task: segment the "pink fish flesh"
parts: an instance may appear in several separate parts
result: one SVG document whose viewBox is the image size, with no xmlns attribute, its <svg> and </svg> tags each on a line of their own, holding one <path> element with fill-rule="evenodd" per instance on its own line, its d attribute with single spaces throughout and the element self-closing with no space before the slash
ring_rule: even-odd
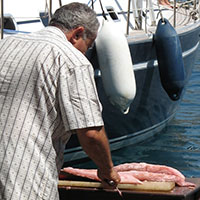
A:
<svg viewBox="0 0 200 200">
<path fill-rule="evenodd" d="M 73 175 L 82 177 L 87 178 L 98 181 L 100 181 L 100 180 L 97 175 L 97 170 L 93 169 L 80 169 L 69 167 L 65 168 L 62 171 L 66 172 Z M 119 173 L 121 179 L 121 183 L 139 184 L 143 183 L 142 182 L 133 176 L 130 176 L 130 174 L 126 172 L 119 172 Z"/>
<path fill-rule="evenodd" d="M 115 166 L 115 169 L 118 171 L 128 171 L 133 170 L 140 171 L 144 171 L 158 173 L 162 173 L 166 174 L 173 175 L 177 176 L 185 180 L 185 178 L 183 174 L 177 170 L 171 167 L 170 167 L 163 165 L 159 165 L 143 163 L 124 163 L 126 164 L 121 164 L 117 166 Z"/>
<path fill-rule="evenodd" d="M 185 178 L 183 174 L 182 174 L 177 170 L 173 168 L 161 165 L 157 165 L 142 163 L 129 163 L 131 164 L 125 163 L 127 164 L 122 164 L 114 167 L 119 173 L 121 180 L 120 184 L 121 183 L 134 184 L 141 184 L 143 180 L 144 181 L 148 181 L 167 182 L 175 182 L 177 185 L 182 186 L 190 186 L 194 188 L 195 184 L 188 182 L 185 181 Z M 97 175 L 97 170 L 95 169 L 81 169 L 69 167 L 62 169 L 63 172 L 66 172 L 73 175 L 88 178 L 94 180 L 100 181 L 100 180 Z"/>
</svg>

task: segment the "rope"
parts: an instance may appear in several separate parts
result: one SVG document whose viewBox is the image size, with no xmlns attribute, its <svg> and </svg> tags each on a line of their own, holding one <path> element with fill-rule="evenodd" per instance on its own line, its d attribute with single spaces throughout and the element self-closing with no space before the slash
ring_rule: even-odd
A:
<svg viewBox="0 0 200 200">
<path fill-rule="evenodd" d="M 94 1 L 92 0 L 92 8 L 94 11 Z"/>
<path fill-rule="evenodd" d="M 162 22 L 164 22 L 164 18 L 162 12 L 162 10 L 159 3 L 159 0 L 157 0 L 157 4 L 159 12 L 158 15 L 159 13 L 162 20 Z"/>
<path fill-rule="evenodd" d="M 103 16 L 106 21 L 107 19 L 106 14 L 105 14 L 101 0 L 99 0 L 102 11 L 102 16 Z"/>
<path fill-rule="evenodd" d="M 189 13 L 185 12 L 185 13 L 178 11 L 182 8 L 186 9 L 191 8 L 193 7 L 189 7 L 192 2 L 194 2 L 194 0 L 190 0 L 186 2 L 180 3 L 177 5 L 176 4 L 177 11 L 175 12 L 186 16 L 192 16 L 198 13 L 198 8 L 195 9 Z M 158 3 L 153 5 L 157 5 L 159 10 L 158 16 L 160 13 L 160 15 L 163 20 L 163 16 L 161 6 L 160 6 L 158 1 L 156 2 Z M 173 8 L 164 7 L 166 8 L 164 9 L 173 10 Z"/>
<path fill-rule="evenodd" d="M 195 6 L 192 5 L 192 2 L 194 2 L 194 0 L 191 0 L 187 2 L 178 3 L 178 6 L 176 3 L 176 13 L 177 15 L 176 24 L 177 22 L 176 26 L 185 25 L 189 23 L 192 19 L 195 20 L 196 20 L 200 17 L 197 16 L 199 12 L 200 1 L 196 6 L 196 10 L 195 8 L 194 10 Z M 158 19 L 159 15 L 164 23 L 164 11 L 162 7 L 157 0 L 157 1 L 153 3 L 153 6 L 155 6 L 158 8 L 158 12 L 156 18 Z M 147 17 L 145 17 L 145 31 L 146 33 L 149 32 L 151 33 L 151 31 L 146 27 L 151 26 L 147 21 Z M 164 6 L 165 10 L 169 10 L 173 12 L 174 8 L 169 8 L 171 7 Z M 170 19 L 173 24 L 173 19 L 174 15 L 172 12 L 172 14 L 168 19 L 170 22 Z M 147 4 L 146 5 L 146 9 L 145 11 L 147 16 L 148 11 L 147 6 L 148 8 L 148 0 L 146 0 Z"/>
</svg>

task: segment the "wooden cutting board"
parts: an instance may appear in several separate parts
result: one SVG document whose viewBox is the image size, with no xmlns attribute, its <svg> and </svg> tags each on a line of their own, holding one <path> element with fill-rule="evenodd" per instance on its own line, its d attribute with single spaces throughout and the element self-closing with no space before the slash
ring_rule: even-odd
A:
<svg viewBox="0 0 200 200">
<path fill-rule="evenodd" d="M 154 191 L 168 191 L 172 190 L 175 186 L 175 183 L 173 182 L 148 182 L 146 181 L 141 184 L 118 184 L 118 189 L 131 190 L 137 190 Z M 92 188 L 103 188 L 102 184 L 99 182 L 81 181 L 74 181 L 64 180 L 60 180 L 58 184 L 59 187 L 63 187 L 61 186 L 68 187 L 75 187 Z"/>
<path fill-rule="evenodd" d="M 195 188 L 175 186 L 172 190 L 168 191 L 154 191 L 148 190 L 126 189 L 120 189 L 121 194 L 123 195 L 119 195 L 119 193 L 117 190 L 109 189 L 105 189 L 92 187 L 78 186 L 72 186 L 73 184 L 77 185 L 71 181 L 69 186 L 66 181 L 62 182 L 60 180 L 58 188 L 59 190 L 60 200 L 67 200 L 65 199 L 72 200 L 79 200 L 81 195 L 81 200 L 136 200 L 200 200 L 200 178 L 186 178 L 186 182 L 187 181 L 197 184 Z M 85 182 L 90 182 L 90 179 Z"/>
</svg>

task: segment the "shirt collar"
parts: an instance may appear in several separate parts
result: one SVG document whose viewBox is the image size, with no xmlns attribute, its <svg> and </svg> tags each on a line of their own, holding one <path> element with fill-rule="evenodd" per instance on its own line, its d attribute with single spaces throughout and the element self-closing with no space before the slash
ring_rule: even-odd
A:
<svg viewBox="0 0 200 200">
<path fill-rule="evenodd" d="M 67 40 L 66 36 L 65 35 L 59 28 L 52 26 L 48 26 L 44 28 L 47 30 L 58 37 L 60 37 L 62 39 Z"/>
</svg>

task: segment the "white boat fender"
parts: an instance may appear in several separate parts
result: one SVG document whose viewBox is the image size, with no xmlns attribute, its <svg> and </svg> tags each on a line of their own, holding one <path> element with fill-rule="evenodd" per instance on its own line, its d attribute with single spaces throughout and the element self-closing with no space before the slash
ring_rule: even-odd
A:
<svg viewBox="0 0 200 200">
<path fill-rule="evenodd" d="M 157 57 L 160 76 L 162 85 L 168 95 L 172 100 L 179 100 L 183 89 L 185 85 L 185 72 L 182 54 L 182 50 L 180 40 L 178 35 L 175 30 L 172 26 L 167 19 L 162 20 L 161 18 L 158 23 L 157 29 L 154 37 L 155 41 L 156 53 Z"/>
<path fill-rule="evenodd" d="M 104 20 L 101 29 L 98 34 L 96 41 L 96 47 L 99 64 L 101 72 L 102 79 L 103 85 L 105 92 L 108 97 L 110 102 L 119 109 L 122 113 L 127 114 L 129 110 L 130 105 L 135 97 L 136 91 L 136 87 L 135 78 L 131 56 L 130 51 L 126 37 L 123 32 L 118 29 L 115 24 L 111 21 Z"/>
</svg>

